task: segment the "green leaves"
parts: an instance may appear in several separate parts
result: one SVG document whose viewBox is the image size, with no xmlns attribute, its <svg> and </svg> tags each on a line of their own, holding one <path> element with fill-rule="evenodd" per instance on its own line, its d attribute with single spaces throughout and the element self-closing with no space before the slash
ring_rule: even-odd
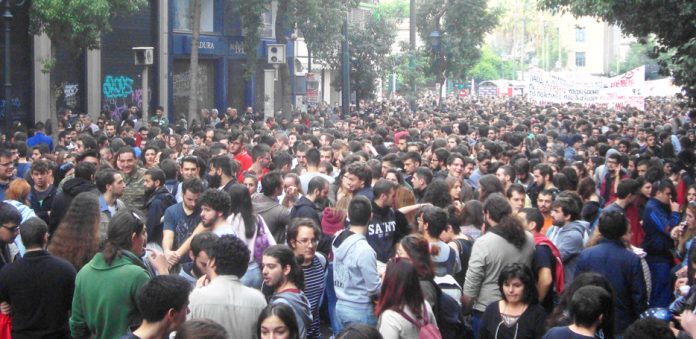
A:
<svg viewBox="0 0 696 339">
<path fill-rule="evenodd" d="M 121 15 L 127 15 L 134 12 L 147 5 L 147 0 L 33 0 L 30 12 L 30 29 L 33 34 L 46 33 L 53 42 L 66 45 L 77 54 L 85 48 L 91 49 L 98 48 L 100 35 L 111 30 L 111 22 L 114 17 Z"/>
<path fill-rule="evenodd" d="M 600 18 L 605 21 L 619 25 L 624 33 L 642 37 L 654 34 L 657 44 L 667 49 L 673 50 L 674 54 L 671 59 L 672 63 L 669 67 L 676 84 L 682 85 L 690 98 L 692 106 L 696 106 L 696 44 L 696 4 L 691 0 L 574 0 L 541 0 L 539 4 L 540 8 L 560 12 L 567 11 L 576 16 L 591 16 Z M 665 64 L 664 60 L 658 63 Z"/>
</svg>

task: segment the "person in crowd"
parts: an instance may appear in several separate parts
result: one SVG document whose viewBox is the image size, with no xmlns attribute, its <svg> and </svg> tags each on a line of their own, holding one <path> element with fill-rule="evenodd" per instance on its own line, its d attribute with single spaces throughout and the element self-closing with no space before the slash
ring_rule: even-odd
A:
<svg viewBox="0 0 696 339">
<path fill-rule="evenodd" d="M 399 258 L 390 261 L 387 265 L 379 300 L 375 308 L 375 313 L 379 318 L 377 328 L 384 339 L 401 338 L 414 338 L 418 336 L 425 324 L 431 324 L 436 327 L 437 323 L 432 309 L 429 303 L 425 301 L 419 282 L 419 277 L 415 267 L 409 260 Z"/>
<path fill-rule="evenodd" d="M 319 201 L 327 199 L 329 194 L 329 182 L 322 177 L 316 177 L 309 180 L 307 193 L 299 198 L 294 204 L 290 214 L 290 219 L 301 218 L 306 218 L 314 220 L 318 225 L 321 224 L 321 220 L 317 204 Z"/>
<path fill-rule="evenodd" d="M 531 266 L 534 253 L 534 243 L 532 235 L 525 232 L 520 220 L 511 214 L 512 210 L 506 198 L 500 194 L 496 193 L 485 200 L 483 207 L 486 226 L 486 233 L 475 241 L 469 261 L 462 298 L 462 304 L 473 308 L 472 314 L 474 333 L 479 333 L 481 318 L 487 306 L 491 303 L 501 299 L 501 295 L 498 286 L 498 279 L 505 266 L 515 263 Z"/>
<path fill-rule="evenodd" d="M 164 275 L 155 277 L 147 282 L 139 291 L 136 299 L 136 303 L 141 313 L 143 320 L 139 327 L 132 331 L 128 330 L 124 337 L 127 339 L 168 339 L 171 333 L 177 330 L 184 322 L 188 313 L 189 295 L 192 288 L 184 278 L 173 275 Z"/>
<path fill-rule="evenodd" d="M 71 263 L 50 254 L 45 250 L 48 243 L 48 227 L 42 219 L 34 217 L 22 222 L 20 233 L 26 251 L 23 257 L 14 262 L 4 266 L 0 272 L 0 302 L 9 304 L 13 313 L 11 334 L 13 338 L 66 338 L 70 336 L 70 332 L 68 324 L 75 281 L 77 272 Z"/>
<path fill-rule="evenodd" d="M 436 206 L 424 206 L 418 220 L 419 231 L 428 242 L 431 249 L 430 251 L 431 257 L 434 267 L 435 276 L 442 277 L 448 275 L 452 276 L 461 270 L 461 265 L 457 263 L 457 252 L 440 239 L 448 229 L 448 215 L 446 211 Z"/>
<path fill-rule="evenodd" d="M 5 200 L 5 192 L 9 186 L 10 182 L 14 179 L 15 166 L 14 162 L 12 158 L 12 154 L 8 148 L 0 147 L 0 201 Z"/>
<path fill-rule="evenodd" d="M 611 314 L 613 305 L 611 293 L 600 287 L 594 286 L 584 286 L 575 291 L 570 299 L 570 316 L 573 322 L 568 326 L 551 328 L 541 339 L 587 339 L 594 338 L 597 332 L 608 319 L 607 314 Z M 613 335 L 604 333 L 604 338 L 613 338 Z"/>
<path fill-rule="evenodd" d="M 169 263 L 173 265 L 181 259 L 183 263 L 188 261 L 187 257 L 181 257 L 177 254 L 179 249 L 193 233 L 201 220 L 201 212 L 200 207 L 197 203 L 200 196 L 204 190 L 203 182 L 197 178 L 192 178 L 184 181 L 182 185 L 182 202 L 176 204 L 171 206 L 165 210 L 163 221 L 163 238 L 162 247 Z"/>
<path fill-rule="evenodd" d="M 125 208 L 114 215 L 109 224 L 106 239 L 102 248 L 77 274 L 70 318 L 70 331 L 73 338 L 113 338 L 123 335 L 128 328 L 140 324 L 141 314 L 135 303 L 137 292 L 150 278 L 149 272 L 141 258 L 145 255 L 145 247 L 147 240 L 147 231 L 144 223 L 134 211 Z M 151 253 L 148 257 L 149 261 L 163 260 L 166 268 L 164 257 Z"/>
<path fill-rule="evenodd" d="M 182 158 L 180 162 L 180 171 L 181 181 L 178 185 L 174 187 L 173 191 L 171 192 L 175 197 L 178 203 L 181 203 L 183 200 L 183 183 L 187 180 L 192 178 L 196 178 L 201 179 L 201 165 L 198 157 L 194 155 L 190 155 Z M 203 181 L 202 180 L 204 187 L 207 187 L 207 182 Z"/>
<path fill-rule="evenodd" d="M 563 291 L 565 283 L 563 266 L 559 251 L 555 245 L 544 235 L 540 233 L 544 220 L 543 215 L 535 208 L 524 208 L 517 215 L 526 222 L 526 230 L 533 234 L 535 243 L 535 254 L 533 264 L 533 268 L 536 278 L 536 285 L 541 305 L 550 314 L 554 306 L 554 301 Z"/>
<path fill-rule="evenodd" d="M 233 157 L 240 165 L 240 173 L 237 178 L 240 183 L 244 180 L 244 175 L 249 169 L 253 162 L 251 155 L 247 152 L 246 147 L 245 135 L 239 131 L 234 131 L 228 135 L 228 151 Z"/>
<path fill-rule="evenodd" d="M 258 325 L 256 334 L 258 338 L 263 339 L 281 338 L 294 339 L 301 339 L 300 334 L 293 310 L 289 305 L 282 303 L 275 303 L 267 306 L 260 314 L 257 323 Z"/>
<path fill-rule="evenodd" d="M 328 266 L 328 262 L 326 256 L 316 251 L 322 234 L 321 230 L 318 225 L 314 220 L 306 218 L 295 218 L 289 227 L 287 233 L 287 244 L 293 251 L 297 258 L 302 258 L 300 265 L 304 274 L 304 287 L 303 291 L 310 303 L 312 314 L 312 322 L 311 326 L 307 331 L 307 338 L 321 338 L 320 317 L 320 303 L 325 290 L 326 274 Z M 313 178 L 310 182 L 310 188 L 312 180 L 324 180 L 321 178 Z"/>
<path fill-rule="evenodd" d="M 61 191 L 58 192 L 51 205 L 49 215 L 49 234 L 52 235 L 70 206 L 71 202 L 78 194 L 86 192 L 92 192 L 98 195 L 100 193 L 95 184 L 96 165 L 88 162 L 85 162 L 76 164 L 74 171 L 75 177 L 66 181 Z"/>
<path fill-rule="evenodd" d="M 277 243 L 282 243 L 285 241 L 285 231 L 287 226 L 290 222 L 290 209 L 280 204 L 278 198 L 283 190 L 283 179 L 281 173 L 276 171 L 272 171 L 264 175 L 261 180 L 262 193 L 256 193 L 252 195 L 251 199 L 254 211 L 263 218 Z"/>
<path fill-rule="evenodd" d="M 221 325 L 209 319 L 195 319 L 186 321 L 183 325 L 182 324 L 176 332 L 174 339 L 225 339 L 229 338 L 226 329 Z"/>
<path fill-rule="evenodd" d="M 120 199 L 125 189 L 125 183 L 121 174 L 115 170 L 108 168 L 110 169 L 103 169 L 96 173 L 96 184 L 97 188 L 101 194 L 99 195 L 100 211 L 100 238 L 105 239 L 107 234 L 109 222 L 115 214 L 122 210 L 126 209 L 125 205 Z"/>
<path fill-rule="evenodd" d="M 336 332 L 340 332 L 344 328 L 353 323 L 360 323 L 376 327 L 377 320 L 374 314 L 373 301 L 378 296 L 381 284 L 377 267 L 376 255 L 366 240 L 367 226 L 372 213 L 372 204 L 365 196 L 357 196 L 351 200 L 348 209 L 348 217 L 351 223 L 349 228 L 337 234 L 332 246 L 332 251 L 334 255 L 333 278 L 333 284 L 337 299 L 335 314 L 338 327 Z"/>
<path fill-rule="evenodd" d="M 501 271 L 498 281 L 500 293 L 503 297 L 500 301 L 492 303 L 487 307 L 482 317 L 478 338 L 482 339 L 493 338 L 541 338 L 544 332 L 546 315 L 544 309 L 538 304 L 538 296 L 532 270 L 527 266 L 515 263 L 507 266 Z"/>
<path fill-rule="evenodd" d="M 232 161 L 229 157 L 220 155 L 222 156 L 217 156 L 210 160 L 208 178 L 209 187 L 214 188 L 218 188 L 225 192 L 230 193 L 231 188 L 236 182 L 236 177 L 238 170 L 238 164 Z"/>
<path fill-rule="evenodd" d="M 206 276 L 208 264 L 212 253 L 212 248 L 218 236 L 211 232 L 202 232 L 193 237 L 191 241 L 191 249 L 188 254 L 190 261 L 183 263 L 179 274 L 187 280 L 194 287 L 196 283 L 201 277 Z"/>
<path fill-rule="evenodd" d="M 623 239 L 628 229 L 627 220 L 624 214 L 619 211 L 604 212 L 600 217 L 598 228 L 603 238 L 598 245 L 585 249 L 580 253 L 576 267 L 576 274 L 587 272 L 597 272 L 607 277 L 611 283 L 614 291 L 615 303 L 615 333 L 620 334 L 647 309 L 647 293 L 640 257 L 627 249 Z"/>
<path fill-rule="evenodd" d="M 407 220 L 404 214 L 392 207 L 396 193 L 397 185 L 390 181 L 385 179 L 379 179 L 372 188 L 374 195 L 372 202 L 372 216 L 367 226 L 368 232 L 366 236 L 368 242 L 377 255 L 378 266 L 384 267 L 389 259 L 394 255 L 396 242 L 397 244 L 402 237 L 410 233 L 410 228 Z"/>
<path fill-rule="evenodd" d="M 140 168 L 137 163 L 137 157 L 132 147 L 121 147 L 114 155 L 115 168 L 120 171 L 125 187 L 123 191 L 122 198 L 123 203 L 128 207 L 139 211 L 143 216 L 147 214 L 145 208 L 146 202 L 145 188 L 143 183 L 146 170 L 145 168 Z"/>
<path fill-rule="evenodd" d="M 581 208 L 579 196 L 569 195 L 557 196 L 552 205 L 551 214 L 553 218 L 554 226 L 551 227 L 547 235 L 560 252 L 564 267 L 564 277 L 566 284 L 572 283 L 575 272 L 575 268 L 579 254 L 583 250 L 586 240 L 589 240 L 589 232 L 586 226 L 579 220 Z"/>
<path fill-rule="evenodd" d="M 667 307 L 671 299 L 670 285 L 671 281 L 670 274 L 673 264 L 673 257 L 674 241 L 670 235 L 671 230 L 680 223 L 679 204 L 673 200 L 672 195 L 675 191 L 673 184 L 668 180 L 661 180 L 653 189 L 655 193 L 645 206 L 643 217 L 643 228 L 645 236 L 642 246 L 647 254 L 646 260 L 650 268 L 652 285 L 649 303 L 652 307 Z"/>
<path fill-rule="evenodd" d="M 304 275 L 296 259 L 292 249 L 285 245 L 275 245 L 266 249 L 263 253 L 263 281 L 265 286 L 272 289 L 273 293 L 268 304 L 284 303 L 292 308 L 300 337 L 305 338 L 313 320 L 310 302 L 305 295 L 303 291 L 304 287 Z"/>
<path fill-rule="evenodd" d="M 246 273 L 240 279 L 243 284 L 250 287 L 258 288 L 262 286 L 261 262 L 263 251 L 268 247 L 276 244 L 276 240 L 272 235 L 272 233 L 262 216 L 255 213 L 255 209 L 252 206 L 252 200 L 246 188 L 242 185 L 232 185 L 230 194 L 231 208 L 227 222 L 238 237 L 246 242 L 251 254 Z"/>
<path fill-rule="evenodd" d="M 146 224 L 148 231 L 148 238 L 151 243 L 155 243 L 161 248 L 163 236 L 163 219 L 165 212 L 168 208 L 176 203 L 175 197 L 165 188 L 165 173 L 160 169 L 156 167 L 146 170 L 143 181 L 144 193 L 147 198 L 146 206 L 147 210 L 146 219 Z"/>
<path fill-rule="evenodd" d="M 50 211 L 55 197 L 57 193 L 57 189 L 53 184 L 49 182 L 52 171 L 50 164 L 45 160 L 37 160 L 32 163 L 29 170 L 32 183 L 31 191 L 29 196 L 30 206 L 37 216 L 47 223 L 50 221 Z"/>
<path fill-rule="evenodd" d="M 199 282 L 189 297 L 189 306 L 190 312 L 186 319 L 209 319 L 218 323 L 224 328 L 230 337 L 241 338 L 253 338 L 257 330 L 257 317 L 267 305 L 266 301 L 262 293 L 255 289 L 244 286 L 238 279 L 245 274 L 250 255 L 249 250 L 242 240 L 233 235 L 224 235 L 216 240 L 212 247 L 207 269 L 207 274 L 199 279 Z M 209 281 L 206 286 L 205 281 Z"/>
<path fill-rule="evenodd" d="M 48 245 L 47 249 L 50 254 L 64 259 L 71 263 L 74 267 L 78 271 L 88 263 L 98 251 L 100 242 L 100 212 L 98 199 L 97 195 L 91 192 L 84 192 L 77 195 L 73 200 L 64 218 L 52 235 L 51 240 Z"/>
</svg>

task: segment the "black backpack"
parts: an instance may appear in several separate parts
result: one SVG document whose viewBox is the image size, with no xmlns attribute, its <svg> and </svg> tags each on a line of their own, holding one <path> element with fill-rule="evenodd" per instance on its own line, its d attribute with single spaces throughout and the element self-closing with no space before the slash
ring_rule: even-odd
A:
<svg viewBox="0 0 696 339">
<path fill-rule="evenodd" d="M 468 338 L 473 338 L 473 330 L 467 326 L 463 316 L 460 304 L 452 297 L 442 291 L 438 284 L 433 281 L 430 281 L 436 290 L 437 301 L 434 311 L 438 326 L 443 339 Z"/>
</svg>

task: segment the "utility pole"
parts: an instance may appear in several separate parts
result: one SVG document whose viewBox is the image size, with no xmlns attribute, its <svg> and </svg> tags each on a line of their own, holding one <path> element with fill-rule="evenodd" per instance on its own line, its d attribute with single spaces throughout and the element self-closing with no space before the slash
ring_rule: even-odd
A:
<svg viewBox="0 0 696 339">
<path fill-rule="evenodd" d="M 343 32 L 342 55 L 342 113 L 345 118 L 350 112 L 350 100 L 351 96 L 350 81 L 350 59 L 348 33 L 348 26 L 349 12 L 347 12 L 343 27 Z"/>
</svg>

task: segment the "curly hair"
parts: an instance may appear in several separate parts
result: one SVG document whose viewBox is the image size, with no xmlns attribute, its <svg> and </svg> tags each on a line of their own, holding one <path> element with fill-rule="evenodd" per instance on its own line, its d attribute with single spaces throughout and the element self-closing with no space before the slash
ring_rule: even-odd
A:
<svg viewBox="0 0 696 339">
<path fill-rule="evenodd" d="M 52 235 L 48 248 L 49 253 L 62 258 L 73 264 L 77 271 L 84 266 L 98 251 L 100 238 L 99 232 L 100 212 L 98 199 L 97 195 L 91 192 L 84 192 L 77 195 L 71 203 L 69 208 L 61 222 Z"/>
<path fill-rule="evenodd" d="M 233 235 L 225 235 L 215 240 L 213 245 L 209 254 L 210 259 L 215 261 L 215 273 L 219 275 L 233 275 L 237 277 L 242 277 L 246 272 L 250 256 L 250 252 L 245 242 Z"/>
</svg>

